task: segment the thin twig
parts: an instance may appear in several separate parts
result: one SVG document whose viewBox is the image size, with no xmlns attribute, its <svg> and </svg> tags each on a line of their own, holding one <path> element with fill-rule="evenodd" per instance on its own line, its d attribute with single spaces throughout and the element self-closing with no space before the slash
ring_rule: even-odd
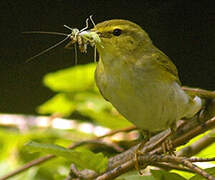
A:
<svg viewBox="0 0 215 180">
<path fill-rule="evenodd" d="M 27 170 L 32 167 L 40 164 L 57 156 L 53 155 L 48 155 L 43 157 L 42 157 L 34 160 L 17 169 L 12 172 L 11 172 L 0 178 L 0 180 L 5 180 L 14 176 L 18 174 Z"/>
<path fill-rule="evenodd" d="M 96 180 L 108 180 L 113 179 L 124 173 L 129 171 L 129 170 L 133 169 L 133 164 L 134 166 L 135 161 L 129 161 L 125 163 L 120 166 L 113 169 L 109 171 L 108 171 L 96 178 Z"/>
<path fill-rule="evenodd" d="M 212 99 L 215 98 L 215 92 L 213 91 L 206 90 L 198 88 L 192 88 L 184 86 L 183 85 L 182 89 L 187 92 L 195 95 L 195 96 L 199 96 L 200 97 Z"/>
<path fill-rule="evenodd" d="M 189 161 L 185 159 L 181 159 L 181 158 L 177 161 L 181 164 L 182 164 L 187 167 L 191 169 L 198 174 L 204 177 L 209 180 L 215 180 L 215 177 L 214 177 L 205 171 L 194 164 L 193 164 Z M 177 160 L 176 157 L 175 160 Z"/>
<path fill-rule="evenodd" d="M 211 135 L 215 133 L 215 130 L 214 130 L 212 131 L 208 134 L 207 134 L 193 143 L 188 146 L 187 146 L 176 153 L 178 157 L 179 156 L 183 156 L 190 157 L 198 153 L 205 148 L 209 146 L 213 143 L 214 143 L 215 139 L 215 137 Z"/>
<path fill-rule="evenodd" d="M 79 180 L 83 179 L 81 180 L 86 179 L 95 179 L 93 178 L 99 175 L 95 172 L 91 170 L 87 169 L 85 169 L 81 171 L 78 170 L 74 164 L 71 164 L 70 168 L 70 172 L 68 176 L 67 176 L 65 180 L 70 180 L 74 179 L 77 180 L 81 179 Z"/>
<path fill-rule="evenodd" d="M 183 157 L 179 157 L 167 155 L 153 155 L 150 160 L 152 160 L 156 162 L 158 161 L 163 162 L 170 162 L 177 163 L 181 164 L 190 169 L 196 173 L 204 177 L 209 180 L 215 180 L 215 177 L 214 177 L 209 174 L 204 170 L 193 164 L 188 159 Z"/>
<path fill-rule="evenodd" d="M 154 162 L 156 163 L 152 163 L 151 165 L 164 169 L 168 171 L 171 170 L 178 170 L 187 172 L 194 173 L 194 171 L 185 167 L 177 166 L 179 165 L 174 164 L 167 162 L 169 163 L 164 162 L 160 163 L 161 162 L 158 163 Z"/>
<path fill-rule="evenodd" d="M 137 129 L 137 127 L 135 126 L 131 126 L 129 127 L 128 127 L 116 130 L 111 131 L 106 134 L 102 136 L 97 137 L 100 138 L 98 139 L 103 138 L 109 136 L 111 136 L 118 133 L 123 132 L 127 132 L 132 131 Z"/>
<path fill-rule="evenodd" d="M 96 140 L 85 140 L 75 143 L 76 145 L 76 147 L 81 146 L 87 144 L 97 144 L 101 146 L 102 145 L 113 149 L 114 151 L 118 152 L 122 152 L 125 150 L 117 144 L 112 142 L 108 142 L 102 141 L 98 139 L 94 139 Z"/>
<path fill-rule="evenodd" d="M 191 162 L 206 162 L 215 161 L 215 157 L 209 158 L 203 158 L 194 157 L 187 159 Z"/>
</svg>

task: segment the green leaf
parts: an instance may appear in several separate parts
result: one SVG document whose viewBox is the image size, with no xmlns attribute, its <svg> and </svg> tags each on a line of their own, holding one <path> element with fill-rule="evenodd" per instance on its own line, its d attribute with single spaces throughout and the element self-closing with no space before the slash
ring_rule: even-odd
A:
<svg viewBox="0 0 215 180">
<path fill-rule="evenodd" d="M 161 179 L 170 180 L 186 180 L 186 179 L 179 175 L 175 173 L 171 173 L 163 170 L 151 170 L 151 172 L 153 176 L 156 180 L 163 180 Z"/>
<path fill-rule="evenodd" d="M 183 171 L 172 169 L 174 170 L 169 171 L 172 172 L 173 172 L 185 178 L 186 179 L 188 179 L 194 176 L 196 174 L 189 172 Z"/>
<path fill-rule="evenodd" d="M 70 160 L 77 166 L 82 169 L 89 169 L 93 170 L 97 172 L 102 172 L 106 169 L 108 160 L 102 153 L 98 153 L 96 154 L 86 149 L 72 150 L 68 149 L 58 145 L 50 144 L 44 144 L 31 141 L 27 144 L 26 145 L 26 150 L 28 150 L 30 152 L 41 152 L 54 155 L 63 157 Z"/>
<path fill-rule="evenodd" d="M 44 80 L 43 80 L 45 85 L 54 91 L 67 92 L 71 92 L 82 91 L 90 89 L 94 89 L 95 87 L 94 77 L 94 73 L 96 66 L 95 64 L 88 64 L 86 65 L 78 65 L 74 67 L 65 69 L 64 70 L 60 70 L 56 72 L 47 74 L 44 78 Z"/>
<path fill-rule="evenodd" d="M 205 171 L 211 175 L 215 176 L 215 167 L 210 168 L 204 169 Z M 190 180 L 205 180 L 205 178 L 199 175 L 196 175 L 192 177 L 191 176 Z"/>
<path fill-rule="evenodd" d="M 61 93 L 59 94 L 58 94 L 40 106 L 38 107 L 37 111 L 42 114 L 49 114 L 58 113 L 62 115 L 67 116 L 71 114 L 75 109 L 75 107 L 76 107 L 74 103 L 71 99 L 70 100 L 66 94 Z"/>
</svg>

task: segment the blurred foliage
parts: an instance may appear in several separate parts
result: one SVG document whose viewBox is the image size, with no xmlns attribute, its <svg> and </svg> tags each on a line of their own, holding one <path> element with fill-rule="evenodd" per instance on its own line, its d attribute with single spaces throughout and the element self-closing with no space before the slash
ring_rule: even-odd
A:
<svg viewBox="0 0 215 180">
<path fill-rule="evenodd" d="M 32 129 L 19 131 L 18 129 L 12 128 L 0 128 L 0 145 L 1 149 L 0 164 L 0 174 L 1 176 L 5 174 L 10 172 L 15 169 L 30 161 L 46 154 L 43 152 L 30 153 L 26 150 L 25 145 L 28 142 L 32 140 L 41 143 L 58 144 L 62 146 L 67 146 L 72 143 L 73 138 L 76 140 L 82 140 L 91 138 L 93 136 L 83 133 L 77 133 L 77 131 L 65 131 L 54 129 Z M 14 180 L 43 180 L 64 179 L 68 174 L 70 165 L 72 161 L 68 159 L 62 158 L 56 158 L 41 165 L 32 168 L 24 172 L 17 176 L 12 178 Z"/>
<path fill-rule="evenodd" d="M 0 164 L 0 176 L 1 176 L 9 172 L 34 159 L 46 154 L 54 154 L 63 158 L 56 158 L 40 165 L 29 169 L 29 170 L 13 178 L 16 180 L 34 180 L 65 179 L 69 172 L 69 167 L 72 162 L 80 169 L 87 168 L 92 169 L 98 172 L 102 171 L 106 168 L 107 162 L 107 158 L 101 153 L 95 153 L 85 147 L 87 146 L 70 150 L 64 148 L 73 143 L 82 140 L 91 139 L 94 135 L 81 132 L 78 130 L 68 130 L 46 129 L 36 128 L 21 130 L 14 128 L 4 128 L 0 129 L 0 145 L 1 149 Z M 45 86 L 46 86 L 56 93 L 53 97 L 43 104 L 38 107 L 37 109 L 40 114 L 51 115 L 56 113 L 61 115 L 63 117 L 69 117 L 77 120 L 77 123 L 85 121 L 112 129 L 117 129 L 129 126 L 132 124 L 126 120 L 113 108 L 111 104 L 104 100 L 100 94 L 95 84 L 94 79 L 95 64 L 88 64 L 86 65 L 80 65 L 70 68 L 47 74 L 43 80 Z M 27 144 L 25 143 L 32 141 L 32 142 Z M 107 151 L 104 155 L 108 155 Z"/>
<path fill-rule="evenodd" d="M 36 127 L 23 129 L 8 127 L 0 127 L 0 146 L 1 150 L 0 163 L 0 176 L 1 176 L 15 169 L 32 160 L 47 154 L 53 154 L 60 157 L 51 160 L 38 166 L 32 168 L 13 178 L 13 180 L 60 180 L 65 179 L 69 172 L 69 167 L 71 163 L 75 163 L 78 168 L 81 169 L 89 168 L 99 172 L 103 171 L 107 165 L 107 157 L 113 155 L 113 152 L 105 151 L 98 153 L 100 151 L 94 149 L 89 146 L 85 146 L 69 150 L 65 148 L 75 142 L 88 139 L 92 139 L 94 135 L 90 133 L 84 133 L 78 130 L 63 130 L 47 128 L 42 129 Z M 80 65 L 55 72 L 46 75 L 43 81 L 45 86 L 46 86 L 56 93 L 53 97 L 43 104 L 38 107 L 37 109 L 40 114 L 52 115 L 57 113 L 64 117 L 76 119 L 78 124 L 79 122 L 86 121 L 96 126 L 97 125 L 112 129 L 117 129 L 127 127 L 132 124 L 126 120 L 115 110 L 111 104 L 103 99 L 98 90 L 95 84 L 94 78 L 95 64 L 88 64 L 86 65 Z M 174 170 L 169 172 L 161 170 L 151 170 L 151 174 L 144 176 L 139 176 L 137 171 L 134 171 L 126 173 L 117 178 L 117 180 L 144 180 L 171 179 L 182 180 L 187 179 L 196 180 L 203 179 L 199 176 L 195 176 L 195 174 Z M 196 155 L 199 157 L 214 157 L 215 155 L 214 148 L 215 144 L 213 144 Z M 192 141 L 185 145 L 186 146 L 202 137 L 206 133 L 193 139 Z M 215 175 L 215 168 L 209 168 L 207 171 Z"/>
<path fill-rule="evenodd" d="M 94 73 L 96 66 L 95 64 L 88 64 L 86 65 L 79 65 L 52 73 L 48 74 L 44 77 L 44 84 L 49 88 L 57 93 L 57 94 L 38 108 L 38 112 L 42 114 L 49 114 L 58 113 L 64 116 L 70 116 L 76 113 L 89 120 L 97 124 L 113 129 L 123 128 L 131 125 L 132 124 L 125 119 L 115 110 L 111 104 L 103 99 L 98 90 L 95 84 L 94 77 Z"/>
</svg>

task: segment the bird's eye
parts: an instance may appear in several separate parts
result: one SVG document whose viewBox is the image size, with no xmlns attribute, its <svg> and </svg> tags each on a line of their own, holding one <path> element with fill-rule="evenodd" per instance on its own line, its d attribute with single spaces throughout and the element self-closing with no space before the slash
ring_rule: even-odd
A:
<svg viewBox="0 0 215 180">
<path fill-rule="evenodd" d="M 118 29 L 114 29 L 113 31 L 113 35 L 116 36 L 120 36 L 122 32 L 122 30 L 117 28 Z"/>
</svg>

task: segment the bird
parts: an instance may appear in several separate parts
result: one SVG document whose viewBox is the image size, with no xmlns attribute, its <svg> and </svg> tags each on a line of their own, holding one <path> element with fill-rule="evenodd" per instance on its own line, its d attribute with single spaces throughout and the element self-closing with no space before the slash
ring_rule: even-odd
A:
<svg viewBox="0 0 215 180">
<path fill-rule="evenodd" d="M 90 38 L 92 33 L 91 42 L 95 39 L 95 44 L 97 50 L 99 55 L 99 61 L 96 68 L 95 75 L 96 84 L 102 96 L 114 106 L 127 120 L 131 122 L 139 129 L 148 134 L 159 132 L 169 128 L 174 129 L 176 122 L 183 118 L 190 118 L 200 111 L 202 104 L 201 97 L 190 95 L 182 89 L 181 84 L 176 66 L 174 64 L 167 55 L 166 55 L 154 45 L 148 34 L 138 25 L 128 20 L 118 19 L 112 19 L 97 24 L 92 29 L 81 32 L 79 36 Z M 96 34 L 100 38 L 94 38 Z"/>
</svg>

